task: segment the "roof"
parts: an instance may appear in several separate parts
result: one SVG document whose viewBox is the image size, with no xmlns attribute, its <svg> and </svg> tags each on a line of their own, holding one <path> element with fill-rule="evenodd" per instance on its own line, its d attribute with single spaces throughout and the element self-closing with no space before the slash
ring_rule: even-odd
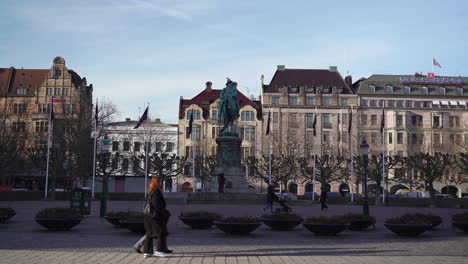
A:
<svg viewBox="0 0 468 264">
<path fill-rule="evenodd" d="M 203 112 L 203 118 L 208 120 L 210 111 L 209 106 L 214 102 L 220 97 L 221 89 L 205 89 L 197 95 L 191 99 L 181 99 L 179 106 L 179 119 L 185 119 L 185 109 L 191 105 L 195 104 L 202 108 Z M 238 91 L 237 96 L 241 108 L 247 105 L 251 106 L 257 110 L 257 119 L 262 120 L 262 110 L 260 101 L 252 100 L 245 96 L 242 92 Z"/>
<path fill-rule="evenodd" d="M 25 88 L 27 91 L 26 95 L 34 95 L 35 90 L 41 86 L 43 82 L 50 70 L 48 69 L 16 69 L 12 67 L 10 68 L 0 68 L 0 96 L 4 96 L 8 93 L 12 93 L 18 88 Z"/>
<path fill-rule="evenodd" d="M 332 71 L 324 69 L 286 69 L 282 70 L 277 70 L 274 75 L 269 85 L 264 85 L 264 93 L 276 93 L 278 88 L 283 87 L 314 87 L 331 88 L 335 87 L 338 88 L 342 88 L 342 93 L 347 94 L 352 94 L 353 92 L 351 88 L 346 84 L 340 73 L 336 71 Z"/>
<path fill-rule="evenodd" d="M 108 123 L 107 127 L 108 126 L 131 126 L 133 127 L 137 125 L 138 121 L 134 120 L 124 120 L 126 121 L 121 121 Z M 151 121 L 149 122 L 145 121 L 144 124 L 148 124 L 152 126 L 158 126 L 169 127 L 173 127 L 173 125 L 169 124 L 167 124 L 158 120 L 159 121 Z"/>
<path fill-rule="evenodd" d="M 398 95 L 410 96 L 413 95 L 418 96 L 422 95 L 427 96 L 441 96 L 438 91 L 437 87 L 446 87 L 445 92 L 442 96 L 458 96 L 456 89 L 458 87 L 464 88 L 464 96 L 468 96 L 468 77 L 443 76 L 429 77 L 422 75 L 391 75 L 375 74 L 360 83 L 357 92 L 360 95 L 387 95 L 391 96 Z M 387 93 L 385 89 L 388 85 L 393 87 L 393 93 Z M 404 87 L 408 85 L 411 89 L 410 94 L 405 94 Z M 428 93 L 423 95 L 421 87 L 428 87 Z M 373 93 L 369 92 L 369 85 L 375 86 L 375 92 Z"/>
</svg>

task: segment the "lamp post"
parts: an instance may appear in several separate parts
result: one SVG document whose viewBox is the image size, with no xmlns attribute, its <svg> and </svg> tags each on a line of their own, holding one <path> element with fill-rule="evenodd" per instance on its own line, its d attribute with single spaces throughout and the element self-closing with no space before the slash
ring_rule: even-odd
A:
<svg viewBox="0 0 468 264">
<path fill-rule="evenodd" d="M 363 210 L 363 214 L 365 215 L 369 215 L 369 205 L 368 201 L 367 182 L 367 176 L 368 158 L 369 146 L 365 138 L 363 138 L 362 142 L 360 145 L 360 152 L 363 159 L 364 172 L 363 189 L 364 195 Z"/>
<path fill-rule="evenodd" d="M 106 134 L 102 140 L 101 138 L 101 148 L 102 164 L 103 186 L 102 193 L 100 201 L 100 216 L 102 217 L 106 215 L 107 208 L 108 190 L 108 178 L 106 172 L 107 162 L 109 151 L 109 145 L 110 141 L 107 136 Z"/>
</svg>

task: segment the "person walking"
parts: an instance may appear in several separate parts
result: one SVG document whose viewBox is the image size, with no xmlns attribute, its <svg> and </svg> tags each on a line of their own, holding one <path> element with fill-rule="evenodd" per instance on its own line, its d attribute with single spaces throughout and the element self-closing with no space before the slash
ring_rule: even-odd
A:
<svg viewBox="0 0 468 264">
<path fill-rule="evenodd" d="M 320 198 L 321 208 L 322 211 L 329 208 L 328 207 L 326 204 L 326 200 L 328 195 L 327 193 L 327 189 L 326 187 L 322 187 L 321 190 Z"/>
<path fill-rule="evenodd" d="M 224 172 L 220 172 L 218 175 L 217 181 L 218 179 L 218 192 L 220 193 L 224 193 L 225 178 L 224 173 Z"/>
<path fill-rule="evenodd" d="M 171 213 L 166 208 L 166 202 L 160 189 L 161 187 L 158 177 L 153 177 L 149 185 L 147 193 L 148 193 L 148 199 L 147 203 L 149 204 L 150 214 L 145 213 L 144 218 L 144 222 L 146 233 L 146 237 L 143 248 L 144 257 L 166 257 L 174 251 L 168 249 L 166 239 L 168 233 L 167 228 L 167 224 Z M 157 238 L 158 240 L 155 253 L 153 249 L 153 240 Z"/>
<path fill-rule="evenodd" d="M 264 207 L 262 211 L 264 212 L 269 208 L 271 213 L 273 213 L 273 202 L 276 200 L 278 200 L 278 198 L 275 193 L 274 190 L 274 186 L 270 184 L 268 184 L 267 191 L 267 203 L 266 207 Z"/>
</svg>

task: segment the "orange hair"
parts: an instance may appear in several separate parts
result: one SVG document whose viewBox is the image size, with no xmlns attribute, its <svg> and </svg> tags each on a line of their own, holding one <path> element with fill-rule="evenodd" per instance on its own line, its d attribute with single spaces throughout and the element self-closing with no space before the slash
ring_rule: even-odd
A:
<svg viewBox="0 0 468 264">
<path fill-rule="evenodd" d="M 155 177 L 152 177 L 149 185 L 147 193 L 150 194 L 152 194 L 150 193 L 157 189 L 160 189 L 160 183 L 159 178 Z"/>
</svg>

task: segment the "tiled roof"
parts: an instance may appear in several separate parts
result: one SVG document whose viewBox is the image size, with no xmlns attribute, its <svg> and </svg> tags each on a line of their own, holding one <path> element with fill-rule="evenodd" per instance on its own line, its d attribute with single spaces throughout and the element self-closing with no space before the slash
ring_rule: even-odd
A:
<svg viewBox="0 0 468 264">
<path fill-rule="evenodd" d="M 400 83 L 400 77 L 409 78 L 418 78 L 416 79 L 428 78 L 424 75 L 420 75 L 416 77 L 413 75 L 388 75 L 374 74 L 367 79 L 361 82 L 358 88 L 357 93 L 360 95 L 370 95 L 372 94 L 394 96 L 392 95 L 417 96 L 441 96 L 438 91 L 437 87 L 446 87 L 445 92 L 442 96 L 460 96 L 456 94 L 456 87 L 464 87 L 464 96 L 468 96 L 468 78 L 466 77 L 436 76 L 436 78 L 443 78 L 461 80 L 463 84 L 443 84 L 407 83 Z M 404 86 L 409 86 L 411 90 L 410 94 L 404 94 Z M 393 93 L 387 93 L 385 89 L 388 85 L 393 87 Z M 423 94 L 420 88 L 423 87 L 428 87 L 428 94 Z M 374 93 L 369 93 L 369 85 L 372 85 L 376 88 Z"/>
<path fill-rule="evenodd" d="M 4 68 L 0 68 L 0 95 L 4 96 L 8 93 L 14 93 L 17 88 L 23 88 L 27 89 L 27 95 L 34 95 L 35 90 L 39 88 L 48 74 L 49 70 L 41 69 L 24 69 Z"/>
<path fill-rule="evenodd" d="M 179 119 L 185 119 L 185 109 L 189 106 L 193 104 L 197 105 L 203 109 L 203 118 L 208 120 L 209 116 L 209 106 L 214 102 L 220 97 L 221 89 L 205 89 L 197 95 L 191 99 L 181 99 L 179 106 Z M 243 94 L 238 90 L 237 97 L 241 108 L 247 105 L 251 106 L 257 110 L 257 119 L 261 120 L 262 116 L 261 103 L 258 101 L 254 101 L 250 99 Z"/>
<path fill-rule="evenodd" d="M 269 93 L 276 93 L 278 88 L 283 87 L 314 87 L 331 88 L 335 87 L 344 89 L 342 93 L 348 94 L 352 94 L 354 92 L 347 85 L 342 77 L 339 72 L 326 70 L 322 69 L 285 69 L 283 70 L 277 70 L 274 75 L 269 85 L 264 85 L 264 92 Z"/>
</svg>

